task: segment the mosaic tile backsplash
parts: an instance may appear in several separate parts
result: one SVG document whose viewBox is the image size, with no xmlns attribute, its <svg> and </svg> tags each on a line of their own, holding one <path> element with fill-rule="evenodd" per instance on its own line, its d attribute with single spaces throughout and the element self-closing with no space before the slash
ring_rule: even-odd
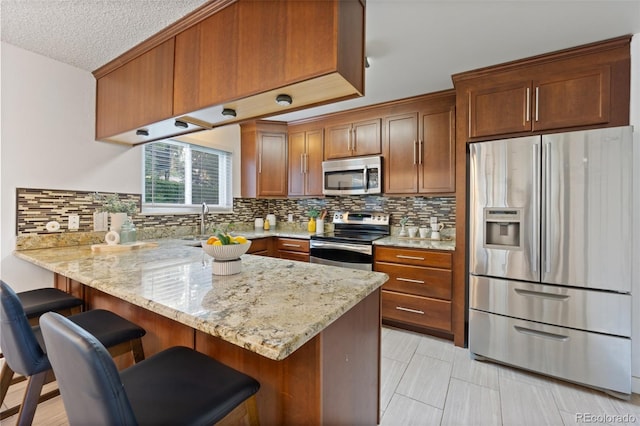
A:
<svg viewBox="0 0 640 426">
<path fill-rule="evenodd" d="M 408 216 L 408 226 L 428 226 L 430 217 L 436 216 L 451 231 L 455 226 L 455 197 L 390 197 L 382 195 L 318 198 L 268 199 L 234 198 L 234 212 L 229 214 L 212 213 L 207 216 L 208 229 L 231 222 L 252 224 L 255 218 L 275 214 L 278 222 L 286 222 L 289 214 L 293 214 L 294 222 L 305 223 L 308 219 L 305 213 L 312 207 L 320 210 L 325 209 L 331 214 L 336 211 L 376 211 L 390 213 L 392 226 L 397 227 L 402 217 Z M 100 203 L 94 200 L 94 192 L 42 189 L 17 188 L 17 213 L 16 236 L 26 236 L 52 233 L 46 230 L 47 221 L 56 221 L 60 223 L 60 230 L 54 233 L 80 233 L 93 231 L 93 213 L 99 209 Z M 199 232 L 200 214 L 159 215 L 147 215 L 138 213 L 132 217 L 139 234 L 156 235 L 165 233 L 169 230 L 182 228 L 181 236 Z M 78 231 L 69 231 L 67 227 L 69 214 L 77 214 L 80 218 L 80 226 Z M 139 207 L 142 197 L 138 194 L 119 194 L 121 198 L 135 201 Z"/>
</svg>

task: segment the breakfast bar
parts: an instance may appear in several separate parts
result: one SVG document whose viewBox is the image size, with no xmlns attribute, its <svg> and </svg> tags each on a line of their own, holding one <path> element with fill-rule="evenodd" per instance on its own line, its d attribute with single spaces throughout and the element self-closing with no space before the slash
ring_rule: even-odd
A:
<svg viewBox="0 0 640 426">
<path fill-rule="evenodd" d="M 180 240 L 168 239 L 159 241 L 149 248 L 112 252 L 93 252 L 90 246 L 79 246 L 15 251 L 16 256 L 55 273 L 55 285 L 84 299 L 88 307 L 108 309 L 136 322 L 148 331 L 142 342 L 147 357 L 169 346 L 181 345 L 194 348 L 256 378 L 262 385 L 257 397 L 260 420 L 264 424 L 377 424 L 379 411 L 380 331 L 380 287 L 388 278 L 386 274 L 362 271 L 252 255 L 242 255 L 242 273 L 220 277 L 212 274 L 212 259 L 200 248 Z"/>
</svg>

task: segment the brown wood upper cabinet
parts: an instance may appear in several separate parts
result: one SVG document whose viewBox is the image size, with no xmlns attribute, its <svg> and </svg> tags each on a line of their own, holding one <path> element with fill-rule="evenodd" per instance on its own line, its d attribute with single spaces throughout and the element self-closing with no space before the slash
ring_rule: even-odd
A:
<svg viewBox="0 0 640 426">
<path fill-rule="evenodd" d="M 325 159 L 345 158 L 348 157 L 381 154 L 381 119 L 371 119 L 352 123 L 338 124 L 327 126 L 325 130 L 325 142 L 324 155 Z"/>
<path fill-rule="evenodd" d="M 323 187 L 322 182 L 323 138 L 323 128 L 295 131 L 289 133 L 288 148 L 288 196 L 321 196 Z"/>
<path fill-rule="evenodd" d="M 553 130 L 625 125 L 629 114 L 629 36 L 615 39 L 479 70 L 452 76 L 456 87 L 463 96 L 457 103 L 464 103 L 468 138 L 473 139 Z"/>
<path fill-rule="evenodd" d="M 207 128 L 269 116 L 305 106 L 319 105 L 364 95 L 364 35 L 365 1 L 358 0 L 296 1 L 213 0 L 94 72 L 98 82 L 96 139 L 138 144 Z M 289 94 L 293 100 L 292 106 L 283 107 L 276 104 L 275 98 L 280 93 Z M 222 115 L 223 108 L 234 109 L 235 117 Z"/>
<path fill-rule="evenodd" d="M 415 111 L 384 118 L 384 159 L 385 193 L 398 194 L 415 193 L 428 194 L 455 192 L 455 94 L 452 90 L 445 93 L 439 93 L 415 105 Z"/>
<path fill-rule="evenodd" d="M 96 138 L 100 140 L 106 140 L 121 133 L 133 130 L 133 136 L 138 128 L 143 127 L 148 132 L 153 133 L 149 125 L 171 118 L 173 114 L 173 71 L 174 37 L 128 62 L 97 80 L 96 125 Z M 172 121 L 168 130 L 178 133 L 183 129 L 174 126 Z"/>
<path fill-rule="evenodd" d="M 241 124 L 241 195 L 248 198 L 263 197 L 287 197 L 287 129 L 285 123 L 258 121 Z"/>
<path fill-rule="evenodd" d="M 534 131 L 586 125 L 608 123 L 610 114 L 610 66 L 602 65 L 591 69 L 576 71 L 572 70 L 536 80 L 519 81 L 503 85 L 473 89 L 469 91 L 470 113 L 470 137 L 477 137 L 529 131 Z"/>
</svg>

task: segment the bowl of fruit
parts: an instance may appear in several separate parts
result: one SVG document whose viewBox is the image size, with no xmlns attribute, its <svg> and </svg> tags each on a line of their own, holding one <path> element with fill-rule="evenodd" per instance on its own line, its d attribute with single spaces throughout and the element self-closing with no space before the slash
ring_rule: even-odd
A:
<svg viewBox="0 0 640 426">
<path fill-rule="evenodd" d="M 201 243 L 203 250 L 216 261 L 229 261 L 239 259 L 241 255 L 245 254 L 251 245 L 251 241 L 242 236 L 232 236 L 227 233 L 217 232 L 216 235 L 210 237 Z"/>
</svg>

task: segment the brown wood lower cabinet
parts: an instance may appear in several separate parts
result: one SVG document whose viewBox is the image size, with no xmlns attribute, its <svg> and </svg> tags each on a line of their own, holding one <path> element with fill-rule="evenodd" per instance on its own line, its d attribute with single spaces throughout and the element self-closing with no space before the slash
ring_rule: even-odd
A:
<svg viewBox="0 0 640 426">
<path fill-rule="evenodd" d="M 452 261 L 452 254 L 448 252 L 391 247 L 376 246 L 374 256 L 374 270 L 389 274 L 389 280 L 382 288 L 382 319 L 426 330 L 433 330 L 450 334 L 452 330 L 452 273 L 451 269 Z"/>
<path fill-rule="evenodd" d="M 260 238 L 251 240 L 252 243 L 247 253 L 250 254 L 265 256 L 271 256 L 271 245 L 272 237 L 267 238 Z"/>
<path fill-rule="evenodd" d="M 282 238 L 278 237 L 276 242 L 277 252 L 276 257 L 284 259 L 295 260 L 305 262 L 309 262 L 309 240 L 289 238 Z"/>
</svg>

